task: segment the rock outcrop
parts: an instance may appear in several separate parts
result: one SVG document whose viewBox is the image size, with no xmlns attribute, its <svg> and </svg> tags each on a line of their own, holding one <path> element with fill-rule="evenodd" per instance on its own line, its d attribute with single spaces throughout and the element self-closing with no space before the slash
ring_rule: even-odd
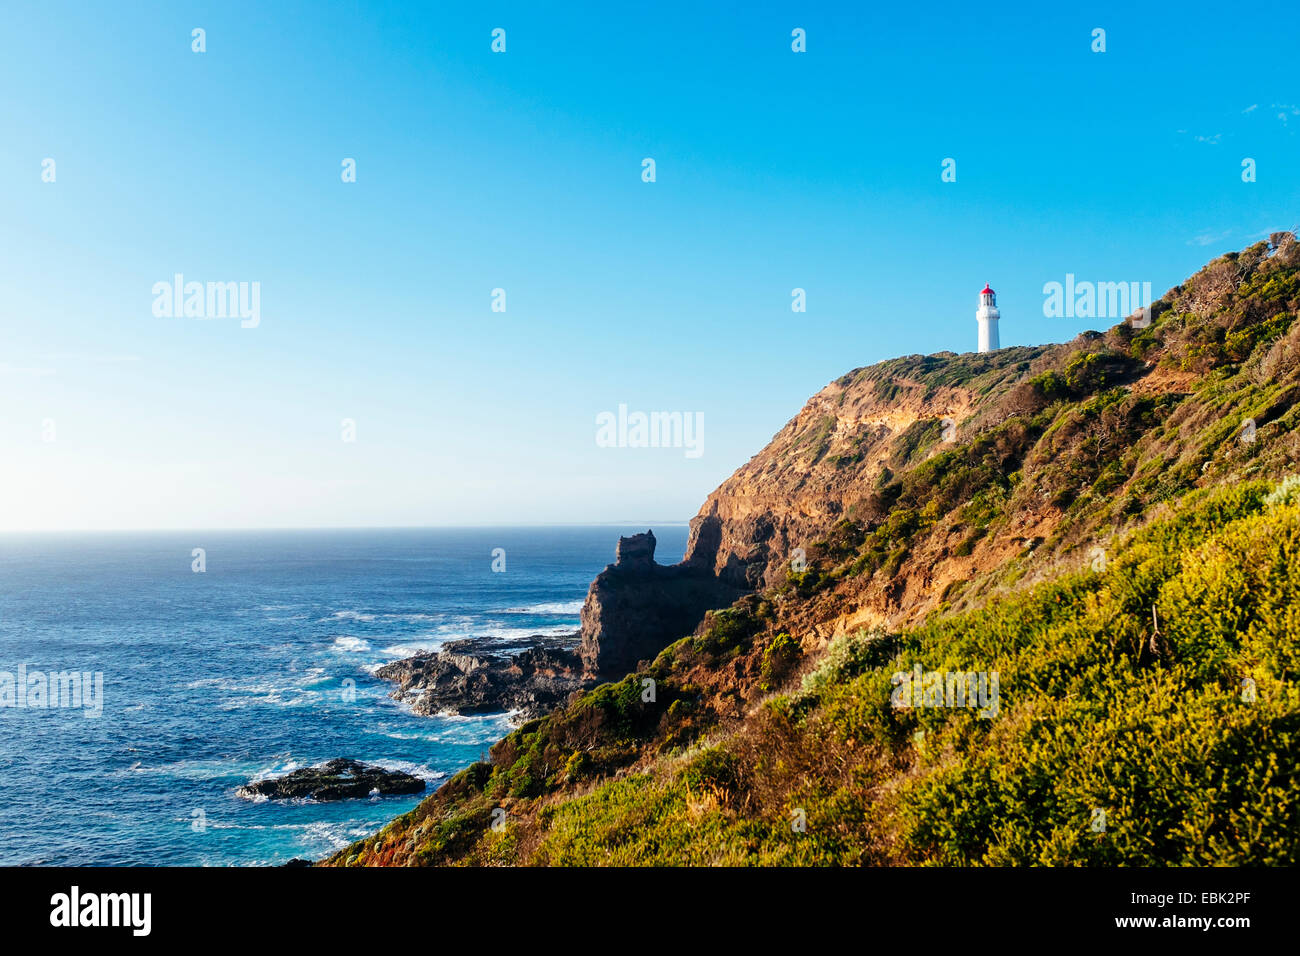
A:
<svg viewBox="0 0 1300 956">
<path fill-rule="evenodd" d="M 728 606 L 749 589 L 743 585 L 719 578 L 709 567 L 689 561 L 667 566 L 654 562 L 656 541 L 652 531 L 618 539 L 615 563 L 606 567 L 592 583 L 581 612 L 582 640 L 579 650 L 584 672 L 590 678 L 620 678 L 634 669 L 639 661 L 653 658 L 667 645 L 694 632 L 708 611 Z"/>
<path fill-rule="evenodd" d="M 391 771 L 344 758 L 332 760 L 318 766 L 296 770 L 283 776 L 254 782 L 236 789 L 237 795 L 247 798 L 285 799 L 309 797 L 319 801 L 330 801 L 351 798 L 362 798 L 373 795 L 403 795 L 423 792 L 426 787 L 425 781 L 403 771 Z"/>
<path fill-rule="evenodd" d="M 449 713 L 464 715 L 518 710 L 523 720 L 540 716 L 589 683 L 582 675 L 582 662 L 572 648 L 577 635 L 560 638 L 535 636 L 528 648 L 515 655 L 485 653 L 475 639 L 450 642 L 440 650 L 387 664 L 376 671 L 376 676 L 399 684 L 391 696 L 408 703 L 415 712 L 427 715 Z"/>
</svg>

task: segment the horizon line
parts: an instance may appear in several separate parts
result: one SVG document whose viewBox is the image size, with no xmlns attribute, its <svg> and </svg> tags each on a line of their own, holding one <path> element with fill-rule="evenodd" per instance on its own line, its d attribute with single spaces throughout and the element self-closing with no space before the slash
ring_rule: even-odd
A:
<svg viewBox="0 0 1300 956">
<path fill-rule="evenodd" d="M 322 526 L 316 525 L 213 527 L 59 528 L 38 528 L 0 529 L 0 535 L 89 534 L 170 533 L 212 533 L 302 531 L 403 531 L 426 530 L 470 530 L 621 527 L 629 525 L 645 525 L 649 529 L 656 525 L 663 527 L 689 527 L 690 520 L 643 520 L 584 522 L 450 524 L 398 525 L 340 525 Z"/>
</svg>

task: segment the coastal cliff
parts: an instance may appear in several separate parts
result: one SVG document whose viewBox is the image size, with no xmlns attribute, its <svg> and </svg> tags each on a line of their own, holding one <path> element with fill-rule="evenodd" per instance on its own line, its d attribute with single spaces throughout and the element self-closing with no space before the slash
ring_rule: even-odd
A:
<svg viewBox="0 0 1300 956">
<path fill-rule="evenodd" d="M 946 421 L 954 439 L 967 425 L 977 409 L 998 402 L 1054 350 L 1050 347 L 1010 348 L 989 353 L 914 355 L 855 370 L 824 387 L 762 450 L 711 493 L 692 522 L 685 562 L 713 570 L 720 578 L 750 589 L 781 582 L 798 548 L 805 548 L 841 520 L 870 517 L 881 509 L 880 491 L 895 475 L 933 450 Z"/>
<path fill-rule="evenodd" d="M 1288 232 L 1213 261 L 1153 305 L 1149 322 L 1123 322 L 1064 344 L 963 355 L 909 356 L 851 372 L 822 389 L 763 450 L 712 493 L 693 522 L 683 569 L 741 595 L 694 626 L 668 618 L 648 534 L 627 540 L 584 606 L 583 670 L 611 677 L 513 732 L 409 813 L 326 861 L 334 865 L 795 865 L 806 864 L 1081 865 L 1297 865 L 1300 854 L 1300 698 L 1293 689 L 1300 658 L 1293 613 L 1300 600 L 1300 247 Z M 970 678 L 971 698 L 944 701 L 944 673 Z M 914 671 L 925 680 L 900 706 L 898 691 Z M 618 652 L 606 638 L 637 634 Z"/>
</svg>

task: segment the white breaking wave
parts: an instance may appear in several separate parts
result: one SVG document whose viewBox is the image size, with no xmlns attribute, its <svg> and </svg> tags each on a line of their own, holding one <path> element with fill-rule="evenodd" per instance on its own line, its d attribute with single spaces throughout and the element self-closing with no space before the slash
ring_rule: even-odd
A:
<svg viewBox="0 0 1300 956">
<path fill-rule="evenodd" d="M 304 765 L 297 761 L 291 759 L 286 762 L 274 765 L 274 766 L 257 771 L 250 779 L 254 783 L 286 775 L 294 770 L 301 769 Z"/>
<path fill-rule="evenodd" d="M 409 642 L 385 647 L 380 650 L 382 654 L 395 658 L 405 658 L 436 650 L 450 639 L 438 637 L 422 641 Z M 371 674 L 383 664 L 374 664 L 370 670 Z"/>
<path fill-rule="evenodd" d="M 447 615 L 418 612 L 365 612 L 354 610 L 334 611 L 329 618 L 335 620 L 346 620 L 362 622 L 373 622 L 379 620 L 401 622 L 423 622 L 442 621 Z"/>
<path fill-rule="evenodd" d="M 370 643 L 364 639 L 350 636 L 341 636 L 335 638 L 331 649 L 339 652 L 348 653 L 358 653 L 368 651 L 371 649 Z"/>
<path fill-rule="evenodd" d="M 504 648 L 536 636 L 559 637 L 572 634 L 577 630 L 575 626 L 562 624 L 537 627 L 504 627 L 497 625 L 488 625 L 461 630 L 457 632 L 432 634 L 381 648 L 381 653 L 392 657 L 403 658 L 437 650 L 450 641 L 468 639 L 487 640 Z"/>
<path fill-rule="evenodd" d="M 372 614 L 350 610 L 338 611 L 332 613 L 331 618 L 341 620 L 352 620 L 366 622 L 373 621 L 376 617 Z"/>
<path fill-rule="evenodd" d="M 560 615 L 571 616 L 579 614 L 583 605 L 583 599 L 565 602 L 550 602 L 537 604 L 525 607 L 514 607 L 505 609 L 504 613 L 515 614 L 526 614 L 542 616 L 551 615 Z"/>
<path fill-rule="evenodd" d="M 370 765 L 379 767 L 386 770 L 404 772 L 410 774 L 426 781 L 433 781 L 445 778 L 447 773 L 440 771 L 436 771 L 424 765 L 405 760 L 383 759 L 379 759 L 371 761 L 367 761 Z"/>
</svg>

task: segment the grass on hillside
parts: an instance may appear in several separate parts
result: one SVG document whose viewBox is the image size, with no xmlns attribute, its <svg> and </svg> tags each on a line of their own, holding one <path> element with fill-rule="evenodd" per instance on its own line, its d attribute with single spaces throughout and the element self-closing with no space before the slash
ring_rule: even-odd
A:
<svg viewBox="0 0 1300 956">
<path fill-rule="evenodd" d="M 609 754 L 538 762 L 537 751 L 563 738 L 549 720 L 603 722 L 608 747 L 636 749 L 647 731 L 636 725 L 643 674 L 593 691 L 590 700 L 515 732 L 513 750 L 456 777 L 447 796 L 402 818 L 338 862 L 422 862 L 661 865 L 931 864 L 1062 865 L 1295 864 L 1300 856 L 1300 698 L 1294 684 L 1300 657 L 1300 504 L 1294 479 L 1277 489 L 1258 481 L 1189 495 L 1172 514 L 1122 541 L 1099 570 L 1087 569 L 895 635 L 846 634 L 796 688 L 770 697 L 732 732 L 683 734 L 684 747 L 661 742 L 659 758 L 633 774 L 591 777 L 581 765 Z M 990 720 L 967 708 L 891 706 L 892 676 L 919 663 L 923 670 L 998 673 L 999 713 Z M 672 645 L 649 670 L 668 688 L 680 719 L 690 722 L 691 688 L 673 685 L 674 659 L 691 654 L 725 655 L 757 628 L 740 613 L 715 616 L 713 632 Z M 491 813 L 504 801 L 510 810 L 494 830 Z M 552 770 L 545 781 L 531 778 L 543 764 Z"/>
</svg>

